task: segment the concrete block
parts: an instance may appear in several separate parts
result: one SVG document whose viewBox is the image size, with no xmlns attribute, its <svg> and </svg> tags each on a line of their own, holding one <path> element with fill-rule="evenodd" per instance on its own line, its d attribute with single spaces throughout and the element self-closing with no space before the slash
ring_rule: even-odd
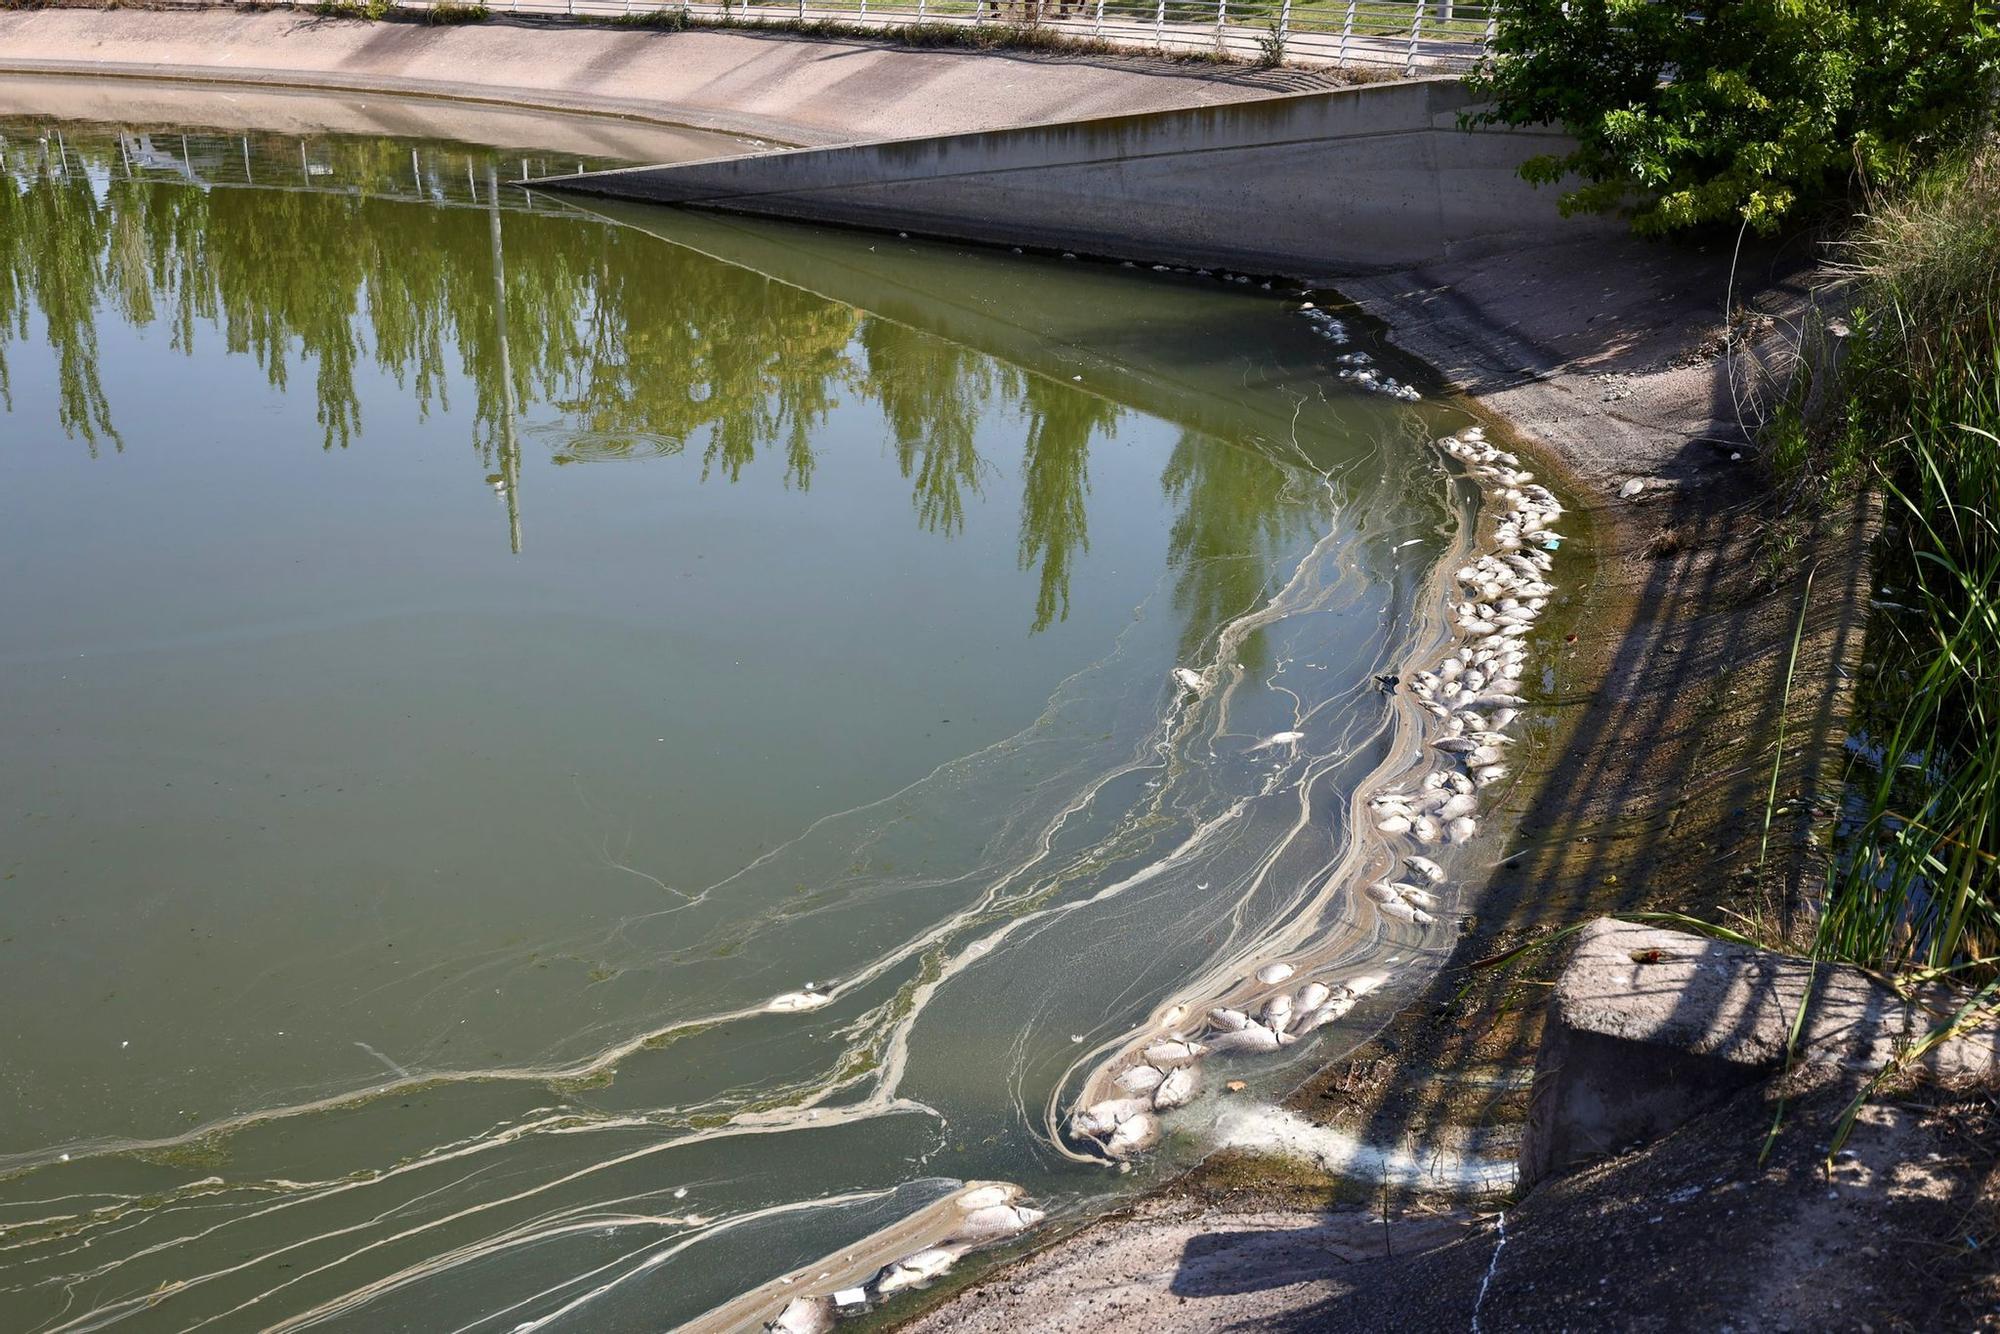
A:
<svg viewBox="0 0 2000 1334">
<path fill-rule="evenodd" d="M 1931 1028 L 1931 1013 L 1850 967 L 1809 962 L 1686 933 L 1600 918 L 1586 927 L 1551 996 L 1520 1164 L 1523 1186 L 1583 1161 L 1658 1137 L 1738 1091 L 1780 1072 L 1801 1005 L 1807 1009 L 1796 1060 L 1873 1071 L 1897 1057 Z M 2000 1041 L 1991 1029 L 1952 1039 L 1928 1055 L 1923 1065 L 1939 1077 L 2000 1076 Z"/>
</svg>

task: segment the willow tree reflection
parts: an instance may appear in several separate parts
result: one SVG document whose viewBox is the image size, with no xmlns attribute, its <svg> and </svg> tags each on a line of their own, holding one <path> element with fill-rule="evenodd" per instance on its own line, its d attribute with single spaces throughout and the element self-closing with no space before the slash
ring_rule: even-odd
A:
<svg viewBox="0 0 2000 1334">
<path fill-rule="evenodd" d="M 67 435 L 83 438 L 94 456 L 100 439 L 121 447 L 99 373 L 95 309 L 107 276 L 104 241 L 114 210 L 100 200 L 64 145 L 45 141 L 22 149 L 20 166 L 11 173 L 13 188 L 0 192 L 0 251 L 9 274 L 0 288 L 0 325 L 11 338 L 27 338 L 29 306 L 40 308 L 46 338 L 57 359 L 59 421 Z"/>
<path fill-rule="evenodd" d="M 1038 631 L 1069 615 L 1071 574 L 1076 558 L 1089 549 L 1087 505 L 1089 444 L 1094 435 L 1113 436 L 1119 413 L 1115 405 L 1036 377 L 1025 386 L 1024 404 L 1030 419 L 1022 470 L 1022 496 L 1018 558 L 1022 570 L 1039 566 L 1040 574 L 1033 626 Z"/>
<path fill-rule="evenodd" d="M 1169 556 L 1175 571 L 1174 601 L 1183 623 L 1179 654 L 1185 662 L 1205 659 L 1221 626 L 1255 608 L 1275 592 L 1276 550 L 1314 514 L 1319 500 L 1299 486 L 1295 472 L 1259 449 L 1226 447 L 1192 433 L 1181 434 L 1163 471 L 1162 484 L 1181 506 L 1169 536 Z M 1266 638 L 1260 628 L 1244 638 L 1238 660 L 1255 672 L 1268 667 Z"/>
<path fill-rule="evenodd" d="M 99 356 L 97 320 L 110 315 L 135 328 L 164 327 L 172 347 L 191 356 L 206 338 L 255 361 L 275 389 L 309 375 L 323 449 L 346 449 L 364 430 L 364 396 L 382 394 L 365 370 L 393 382 L 420 417 L 461 404 L 481 473 L 508 495 L 510 544 L 520 548 L 520 447 L 542 443 L 557 463 L 609 462 L 699 451 L 702 478 L 734 482 L 762 459 L 782 467 L 786 485 L 807 491 L 821 465 L 815 449 L 828 416 L 844 401 L 874 404 L 921 528 L 949 540 L 1019 449 L 1018 566 L 1036 576 L 1031 626 L 1037 633 L 1068 617 L 1072 579 L 1089 547 L 1090 448 L 1114 434 L 1123 411 L 1116 403 L 938 336 L 628 230 L 541 207 L 499 181 L 490 152 L 393 140 L 141 135 L 69 127 L 61 142 L 2 123 L 6 188 L 0 190 L 0 394 L 12 412 L 7 345 L 27 338 L 38 312 L 57 367 L 60 424 L 70 437 L 122 447 Z M 1281 542 L 1314 516 L 1289 485 L 1293 469 L 1255 450 L 1184 434 L 1161 480 L 1180 510 L 1168 538 L 1187 655 L 1203 651 L 1218 625 L 1266 594 Z"/>
</svg>

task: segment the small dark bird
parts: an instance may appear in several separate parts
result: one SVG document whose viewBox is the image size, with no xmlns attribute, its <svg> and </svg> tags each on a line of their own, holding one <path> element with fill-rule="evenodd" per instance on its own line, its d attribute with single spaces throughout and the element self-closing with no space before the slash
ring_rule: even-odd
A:
<svg viewBox="0 0 2000 1334">
<path fill-rule="evenodd" d="M 1394 694 L 1399 684 L 1399 676 L 1392 674 L 1377 674 L 1374 679 L 1377 685 L 1384 694 Z"/>
</svg>

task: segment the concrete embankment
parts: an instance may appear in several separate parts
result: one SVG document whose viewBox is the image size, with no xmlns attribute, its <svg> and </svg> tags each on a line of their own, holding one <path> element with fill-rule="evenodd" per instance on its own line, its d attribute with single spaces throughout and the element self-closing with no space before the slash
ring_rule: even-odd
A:
<svg viewBox="0 0 2000 1334">
<path fill-rule="evenodd" d="M 742 213 L 905 230 L 916 234 L 1186 265 L 1323 275 L 1394 269 L 1535 244 L 1560 225 L 1575 233 L 1604 229 L 1598 220 L 1562 223 L 1553 191 L 1528 186 L 1516 171 L 1525 158 L 1559 149 L 1568 141 L 1552 131 L 1460 128 L 1472 98 L 1457 78 L 1443 77 L 1194 107 L 570 176 L 546 182 L 565 190 Z"/>
<path fill-rule="evenodd" d="M 709 30 L 675 32 L 502 21 L 445 27 L 326 18 L 298 12 L 179 9 L 50 9 L 0 12 L 0 72 L 134 77 L 443 97 L 532 109 L 605 114 L 749 136 L 783 144 L 818 145 L 917 133 L 947 133 L 1240 101 L 1291 89 L 1331 86 L 1331 76 L 1180 64 L 1152 58 L 914 49 L 884 42 Z"/>
</svg>

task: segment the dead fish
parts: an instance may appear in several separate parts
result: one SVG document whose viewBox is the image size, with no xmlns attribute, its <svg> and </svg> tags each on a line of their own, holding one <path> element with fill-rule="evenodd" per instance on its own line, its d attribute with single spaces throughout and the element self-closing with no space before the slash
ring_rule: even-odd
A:
<svg viewBox="0 0 2000 1334">
<path fill-rule="evenodd" d="M 1282 746 L 1294 746 L 1304 735 L 1303 731 L 1283 731 L 1273 734 L 1251 748 L 1254 752 Z"/>
<path fill-rule="evenodd" d="M 1113 1133 L 1122 1121 L 1147 1109 L 1150 1105 L 1150 1098 L 1118 1098 L 1102 1100 L 1072 1114 L 1070 1125 L 1073 1132 L 1081 1135 L 1100 1137 Z"/>
<path fill-rule="evenodd" d="M 1278 1033 L 1260 1024 L 1254 1022 L 1246 1025 L 1243 1029 L 1219 1035 L 1209 1043 L 1210 1050 L 1218 1054 L 1274 1052 L 1282 1045 Z"/>
<path fill-rule="evenodd" d="M 1011 1183 L 994 1183 L 969 1190 L 958 1197 L 957 1204 L 963 1210 L 970 1211 L 1011 1202 L 1021 1194 L 1021 1188 Z"/>
<path fill-rule="evenodd" d="M 1196 1067 L 1188 1066 L 1174 1070 L 1154 1093 L 1154 1106 L 1156 1110 L 1168 1110 L 1183 1106 L 1193 1098 L 1199 1089 L 1199 1074 Z"/>
<path fill-rule="evenodd" d="M 1325 1003 L 1331 993 L 1331 989 L 1324 984 L 1316 981 L 1305 984 L 1298 992 L 1295 998 L 1295 1012 L 1300 1014 L 1316 1009 Z"/>
<path fill-rule="evenodd" d="M 1255 977 L 1258 982 L 1264 985 L 1277 985 L 1289 979 L 1295 971 L 1291 965 L 1284 963 L 1271 963 L 1257 970 Z"/>
<path fill-rule="evenodd" d="M 1477 799 L 1470 795 L 1461 793 L 1453 796 L 1445 802 L 1439 813 L 1442 818 L 1452 819 L 1473 814 L 1477 808 Z"/>
<path fill-rule="evenodd" d="M 1468 817 L 1459 817 L 1451 822 L 1448 833 L 1452 843 L 1457 844 L 1469 841 L 1477 832 L 1476 822 Z"/>
<path fill-rule="evenodd" d="M 1106 1144 L 1106 1152 L 1117 1158 L 1125 1158 L 1154 1147 L 1160 1139 L 1160 1124 L 1156 1116 L 1148 1112 L 1133 1117 L 1122 1123 Z"/>
<path fill-rule="evenodd" d="M 1333 995 L 1328 1001 L 1301 1016 L 1295 1026 L 1295 1031 L 1301 1035 L 1311 1032 L 1342 1017 L 1353 1008 L 1357 998 L 1343 991 Z"/>
<path fill-rule="evenodd" d="M 886 1296 L 899 1291 L 925 1284 L 949 1270 L 959 1258 L 959 1251 L 942 1247 L 930 1247 L 885 1266 L 869 1284 L 878 1296 Z"/>
<path fill-rule="evenodd" d="M 1205 691 L 1206 683 L 1201 674 L 1185 667 L 1178 667 L 1173 670 L 1172 675 L 1177 684 L 1186 692 L 1199 696 Z"/>
<path fill-rule="evenodd" d="M 1202 1043 L 1183 1040 L 1168 1040 L 1153 1043 L 1146 1047 L 1141 1055 L 1147 1063 L 1162 1070 L 1192 1063 L 1207 1050 Z"/>
<path fill-rule="evenodd" d="M 775 1334 L 826 1334 L 835 1328 L 837 1317 L 833 1301 L 829 1296 L 795 1296 L 775 1319 L 765 1324 L 764 1329 Z"/>
<path fill-rule="evenodd" d="M 1271 998 L 1260 1011 L 1260 1021 L 1277 1033 L 1283 1033 L 1292 1015 L 1293 1003 L 1289 995 L 1282 993 Z"/>
<path fill-rule="evenodd" d="M 766 1012 L 797 1012 L 815 1009 L 830 1003 L 831 997 L 826 994 L 814 991 L 806 991 L 783 994 L 773 999 L 765 1006 Z"/>
<path fill-rule="evenodd" d="M 1399 899 L 1379 905 L 1379 910 L 1384 916 L 1418 925 L 1428 925 L 1434 920 L 1430 915 Z"/>
<path fill-rule="evenodd" d="M 1140 1064 L 1126 1069 L 1115 1077 L 1114 1083 L 1121 1089 L 1134 1094 L 1152 1093 L 1166 1078 L 1162 1071 L 1150 1065 Z"/>
<path fill-rule="evenodd" d="M 1388 834 L 1399 834 L 1408 832 L 1412 827 L 1412 821 L 1404 815 L 1391 815 L 1377 821 L 1376 828 L 1381 832 Z"/>
<path fill-rule="evenodd" d="M 1420 856 L 1412 856 L 1405 859 L 1408 866 L 1434 884 L 1442 883 L 1445 878 L 1445 873 L 1442 867 L 1431 859 Z"/>
<path fill-rule="evenodd" d="M 1217 1028 L 1231 1032 L 1240 1030 L 1251 1022 L 1249 1016 L 1241 1011 L 1224 1007 L 1219 1007 L 1209 1010 L 1209 1018 Z"/>
<path fill-rule="evenodd" d="M 969 1212 L 961 1220 L 958 1226 L 946 1240 L 946 1244 L 963 1243 L 1013 1235 L 1033 1226 L 1046 1216 L 1043 1211 L 1020 1205 L 997 1205 Z M 1119 1124 L 1120 1128 L 1142 1117 L 1151 1122 L 1151 1115 L 1143 1111 Z"/>
</svg>

